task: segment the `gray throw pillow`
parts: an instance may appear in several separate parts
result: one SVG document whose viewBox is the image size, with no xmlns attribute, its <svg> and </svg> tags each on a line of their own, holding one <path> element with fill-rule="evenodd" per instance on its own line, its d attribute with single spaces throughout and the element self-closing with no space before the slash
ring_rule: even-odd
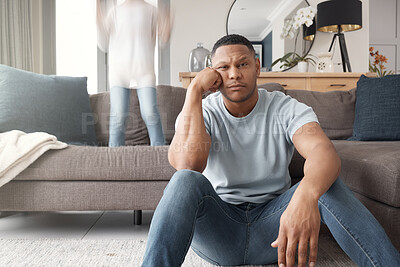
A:
<svg viewBox="0 0 400 267">
<path fill-rule="evenodd" d="M 339 140 L 346 139 L 351 136 L 353 131 L 354 113 L 356 98 L 356 89 L 352 89 L 348 91 L 336 91 L 324 92 L 301 90 L 285 90 L 286 94 L 307 105 L 312 107 L 318 118 L 321 127 L 329 138 Z"/>
<path fill-rule="evenodd" d="M 0 65 L 0 132 L 4 132 L 12 130 L 20 130 L 28 133 L 35 132 L 45 132 L 56 136 L 59 140 L 70 144 L 83 145 L 96 145 L 96 137 L 92 112 L 87 91 L 87 77 L 67 77 L 37 74 L 9 67 L 4 65 Z"/>
<path fill-rule="evenodd" d="M 391 75 L 380 78 L 369 78 L 363 75 L 358 81 L 357 86 L 355 112 L 355 118 L 353 130 L 353 136 L 348 140 L 365 141 L 393 141 L 400 140 L 400 75 Z"/>
</svg>

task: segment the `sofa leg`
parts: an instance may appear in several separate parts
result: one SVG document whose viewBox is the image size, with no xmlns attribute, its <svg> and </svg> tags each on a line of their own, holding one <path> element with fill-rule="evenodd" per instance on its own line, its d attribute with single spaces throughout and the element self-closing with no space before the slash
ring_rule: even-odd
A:
<svg viewBox="0 0 400 267">
<path fill-rule="evenodd" d="M 141 225 L 142 223 L 142 210 L 134 210 L 134 225 Z"/>
</svg>

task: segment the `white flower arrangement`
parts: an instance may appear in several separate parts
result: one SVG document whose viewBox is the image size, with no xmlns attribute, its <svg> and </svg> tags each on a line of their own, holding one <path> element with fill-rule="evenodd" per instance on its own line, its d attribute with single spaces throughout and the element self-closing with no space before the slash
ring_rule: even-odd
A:
<svg viewBox="0 0 400 267">
<path fill-rule="evenodd" d="M 295 35 L 295 31 L 299 28 L 304 24 L 308 27 L 309 27 L 313 24 L 313 20 L 317 12 L 316 8 L 311 6 L 307 6 L 309 7 L 302 8 L 297 11 L 295 16 L 292 17 L 294 18 L 288 19 L 286 20 L 282 31 L 281 38 L 282 39 L 287 38 L 292 39 Z"/>
</svg>

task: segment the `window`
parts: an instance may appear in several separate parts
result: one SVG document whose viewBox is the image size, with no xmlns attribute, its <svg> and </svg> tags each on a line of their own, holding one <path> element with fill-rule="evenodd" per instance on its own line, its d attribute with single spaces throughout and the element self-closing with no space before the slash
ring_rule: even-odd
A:
<svg viewBox="0 0 400 267">
<path fill-rule="evenodd" d="M 56 0 L 56 75 L 88 77 L 88 93 L 91 94 L 97 93 L 99 90 L 104 91 L 107 86 L 105 77 L 107 68 L 104 64 L 104 55 L 101 51 L 97 49 L 96 9 L 96 0 Z M 158 48 L 156 48 L 155 60 L 156 72 L 158 78 Z M 145 0 L 156 7 L 157 0 Z M 118 4 L 125 0 L 117 0 Z"/>
<path fill-rule="evenodd" d="M 98 85 L 97 82 L 97 42 L 95 12 L 95 0 L 56 0 L 56 67 L 57 75 L 88 77 L 88 93 L 92 94 L 97 92 Z"/>
</svg>

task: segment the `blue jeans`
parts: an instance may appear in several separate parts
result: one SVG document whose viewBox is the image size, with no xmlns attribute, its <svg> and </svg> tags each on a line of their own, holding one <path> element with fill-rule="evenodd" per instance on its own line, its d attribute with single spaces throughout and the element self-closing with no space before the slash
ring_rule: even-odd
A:
<svg viewBox="0 0 400 267">
<path fill-rule="evenodd" d="M 129 114 L 130 93 L 132 89 L 120 87 L 112 87 L 110 91 L 110 114 L 109 137 L 109 147 L 125 146 L 125 134 L 126 120 Z M 165 139 L 162 127 L 160 116 L 157 105 L 156 89 L 152 87 L 145 88 L 140 88 L 136 89 L 140 107 L 141 116 L 146 125 L 150 139 L 151 146 L 160 146 L 165 144 Z"/>
<path fill-rule="evenodd" d="M 175 173 L 165 190 L 162 198 L 155 212 L 150 228 L 147 246 L 142 267 L 180 266 L 183 262 L 190 246 L 201 257 L 214 265 L 252 265 L 271 264 L 277 262 L 277 249 L 269 246 L 278 236 L 280 218 L 298 185 L 296 185 L 281 195 L 267 203 L 259 204 L 246 203 L 239 205 L 233 205 L 225 202 L 217 195 L 210 182 L 200 173 L 188 170 L 182 170 Z M 355 197 L 339 177 L 332 186 L 319 200 L 319 207 L 322 223 L 327 225 L 337 242 L 350 258 L 360 266 L 400 266 L 400 256 L 385 233 L 383 229 L 372 215 Z"/>
</svg>

